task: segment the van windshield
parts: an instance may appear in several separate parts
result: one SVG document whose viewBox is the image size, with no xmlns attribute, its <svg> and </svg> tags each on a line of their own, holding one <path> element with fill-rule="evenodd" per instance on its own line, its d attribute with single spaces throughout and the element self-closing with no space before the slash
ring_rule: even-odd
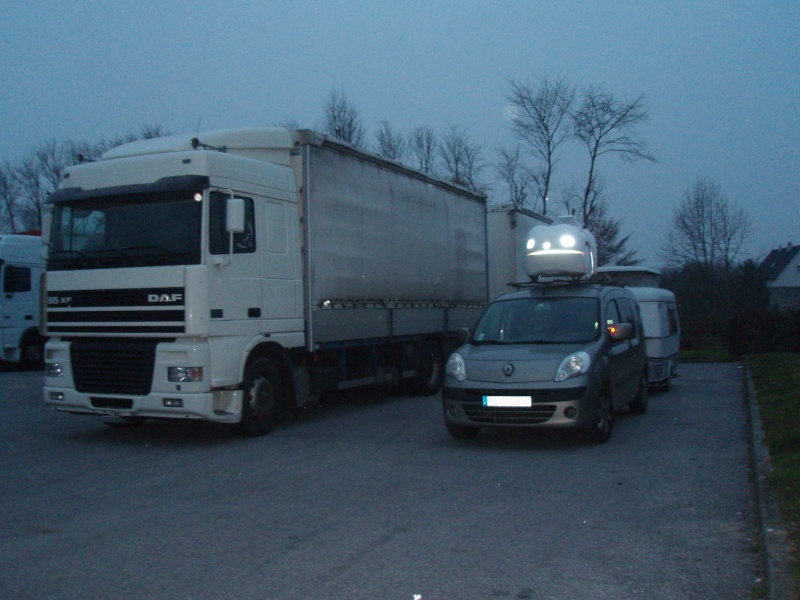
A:
<svg viewBox="0 0 800 600">
<path fill-rule="evenodd" d="M 598 300 L 594 298 L 522 298 L 495 302 L 488 307 L 476 327 L 472 340 L 473 344 L 527 344 L 531 343 L 554 344 L 588 342 L 597 339 L 599 332 L 600 313 Z"/>
</svg>

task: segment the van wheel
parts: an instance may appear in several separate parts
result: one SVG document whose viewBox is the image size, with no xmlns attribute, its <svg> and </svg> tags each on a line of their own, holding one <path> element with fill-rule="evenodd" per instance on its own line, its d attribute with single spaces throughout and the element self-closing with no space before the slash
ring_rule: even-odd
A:
<svg viewBox="0 0 800 600">
<path fill-rule="evenodd" d="M 476 438 L 480 432 L 480 427 L 464 425 L 458 425 L 450 422 L 449 420 L 445 419 L 445 424 L 448 432 L 454 440 L 471 440 Z"/>
<path fill-rule="evenodd" d="M 642 415 L 647 412 L 649 404 L 649 394 L 647 376 L 645 372 L 643 372 L 640 377 L 639 389 L 636 396 L 629 405 L 630 412 L 635 415 Z"/>
<path fill-rule="evenodd" d="M 440 344 L 434 340 L 426 340 L 421 346 L 417 362 L 417 373 L 411 383 L 411 391 L 415 394 L 421 396 L 430 396 L 437 393 L 442 385 L 444 366 L 442 350 Z"/>
<path fill-rule="evenodd" d="M 283 399 L 281 382 L 279 374 L 272 362 L 265 358 L 258 358 L 248 365 L 245 372 L 243 387 L 244 394 L 241 419 L 239 423 L 231 426 L 236 433 L 246 437 L 255 437 L 267 434 L 279 422 L 283 408 Z"/>
<path fill-rule="evenodd" d="M 610 438 L 613 431 L 614 419 L 614 414 L 611 396 L 608 391 L 603 390 L 598 396 L 595 421 L 591 427 L 587 432 L 588 437 L 591 441 L 597 444 L 602 444 L 607 442 Z"/>
</svg>

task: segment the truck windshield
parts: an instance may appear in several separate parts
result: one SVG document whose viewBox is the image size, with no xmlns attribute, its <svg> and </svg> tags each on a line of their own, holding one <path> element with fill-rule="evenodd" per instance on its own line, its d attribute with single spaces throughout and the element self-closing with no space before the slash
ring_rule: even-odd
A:
<svg viewBox="0 0 800 600">
<path fill-rule="evenodd" d="M 56 205 L 54 209 L 47 270 L 60 270 L 112 268 L 143 266 L 195 264 L 200 263 L 201 211 L 202 204 L 193 200 L 189 192 L 148 195 L 98 198 Z"/>
<path fill-rule="evenodd" d="M 475 330 L 472 343 L 477 344 L 527 344 L 531 343 L 552 344 L 588 342 L 596 339 L 599 333 L 599 301 L 594 298 L 521 298 L 495 302 L 489 306 L 480 320 Z"/>
</svg>

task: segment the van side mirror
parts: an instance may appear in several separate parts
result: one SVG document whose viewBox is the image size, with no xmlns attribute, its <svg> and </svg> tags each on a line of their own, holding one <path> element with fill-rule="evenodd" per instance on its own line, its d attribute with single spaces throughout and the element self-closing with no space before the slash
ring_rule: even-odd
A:
<svg viewBox="0 0 800 600">
<path fill-rule="evenodd" d="M 470 329 L 466 327 L 462 327 L 457 330 L 456 334 L 456 338 L 459 345 L 464 345 L 469 341 L 471 334 Z"/>
<path fill-rule="evenodd" d="M 617 341 L 623 341 L 632 339 L 634 336 L 634 328 L 632 324 L 628 323 L 621 323 L 608 326 L 607 330 L 612 340 Z"/>
<path fill-rule="evenodd" d="M 227 199 L 226 206 L 226 232 L 231 234 L 244 232 L 245 228 L 245 201 L 241 198 L 231 197 Z"/>
</svg>

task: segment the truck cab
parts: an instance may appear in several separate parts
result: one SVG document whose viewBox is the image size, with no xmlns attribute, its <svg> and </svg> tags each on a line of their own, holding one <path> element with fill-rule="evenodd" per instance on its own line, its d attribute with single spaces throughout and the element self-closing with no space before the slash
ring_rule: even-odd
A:
<svg viewBox="0 0 800 600">
<path fill-rule="evenodd" d="M 36 368 L 42 365 L 44 340 L 39 334 L 39 289 L 42 270 L 42 243 L 40 235 L 10 234 L 0 236 L 0 282 L 2 286 L 2 297 L 0 297 L 0 340 L 2 351 L 0 360 L 17 364 L 24 368 Z"/>
</svg>

